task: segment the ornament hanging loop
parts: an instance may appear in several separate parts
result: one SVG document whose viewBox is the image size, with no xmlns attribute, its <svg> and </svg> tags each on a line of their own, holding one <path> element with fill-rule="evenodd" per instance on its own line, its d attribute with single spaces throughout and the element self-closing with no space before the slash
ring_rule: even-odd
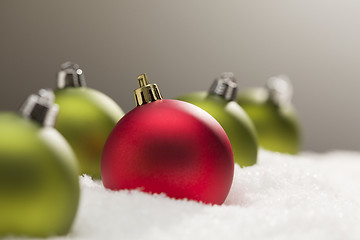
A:
<svg viewBox="0 0 360 240">
<path fill-rule="evenodd" d="M 138 76 L 138 79 L 140 87 L 143 87 L 149 84 L 148 78 L 146 74 L 140 74 L 142 75 Z"/>
</svg>

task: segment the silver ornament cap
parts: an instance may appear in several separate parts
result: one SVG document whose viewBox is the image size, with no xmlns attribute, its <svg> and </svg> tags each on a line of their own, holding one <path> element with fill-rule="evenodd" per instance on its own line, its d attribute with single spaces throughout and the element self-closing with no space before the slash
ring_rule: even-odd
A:
<svg viewBox="0 0 360 240">
<path fill-rule="evenodd" d="M 80 69 L 79 65 L 71 62 L 66 62 L 61 65 L 61 69 L 58 73 L 57 80 L 57 89 L 61 89 L 69 87 L 86 87 L 86 83 L 84 74 L 82 69 Z"/>
<path fill-rule="evenodd" d="M 273 102 L 278 105 L 281 105 L 286 104 L 291 102 L 293 95 L 293 87 L 290 80 L 289 80 L 288 76 L 284 75 L 280 75 L 269 78 L 265 86 L 268 91 L 269 95 L 269 99 Z"/>
<path fill-rule="evenodd" d="M 59 110 L 59 106 L 54 103 L 55 97 L 54 92 L 50 89 L 40 89 L 38 93 L 30 95 L 25 101 L 19 110 L 20 115 L 26 118 L 34 121 L 38 123 L 43 126 L 50 127 L 54 127 Z"/>
<path fill-rule="evenodd" d="M 233 73 L 231 72 L 225 72 L 221 74 L 220 78 L 215 79 L 209 90 L 209 94 L 220 96 L 224 98 L 224 99 L 228 101 L 232 101 L 236 98 L 237 90 L 237 85 L 236 80 Z"/>
</svg>

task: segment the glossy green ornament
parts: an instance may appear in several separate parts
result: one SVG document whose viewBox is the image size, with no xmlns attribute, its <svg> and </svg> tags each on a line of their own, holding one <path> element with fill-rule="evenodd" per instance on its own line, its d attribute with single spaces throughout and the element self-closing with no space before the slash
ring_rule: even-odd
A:
<svg viewBox="0 0 360 240">
<path fill-rule="evenodd" d="M 258 146 L 257 145 L 257 139 L 254 126 L 249 118 L 242 108 L 233 100 L 236 95 L 237 85 L 232 73 L 223 73 L 222 77 L 215 80 L 209 92 L 196 92 L 180 96 L 177 99 L 191 103 L 205 110 L 217 120 L 223 128 L 228 136 L 231 143 L 234 155 L 234 161 L 241 166 L 250 166 L 256 163 L 257 159 Z"/>
<path fill-rule="evenodd" d="M 9 235 L 40 237 L 55 235 L 66 234 L 70 229 L 76 214 L 79 200 L 79 187 L 77 163 L 75 156 L 70 146 L 59 132 L 52 127 L 57 113 L 57 106 L 52 104 L 53 93 L 46 90 L 41 90 L 40 95 L 31 95 L 22 107 L 20 114 L 10 113 L 0 113 L 0 120 L 0 236 Z"/>
<path fill-rule="evenodd" d="M 290 81 L 284 76 L 278 76 L 269 79 L 265 88 L 256 88 L 247 90 L 238 94 L 237 101 L 247 113 L 255 125 L 257 131 L 259 143 L 260 146 L 268 150 L 291 154 L 295 154 L 299 152 L 301 143 L 299 122 L 297 114 L 291 102 L 292 94 L 292 87 Z"/>
<path fill-rule="evenodd" d="M 83 73 L 77 64 L 65 63 L 58 75 L 57 89 L 55 91 L 56 98 L 55 102 L 60 106 L 60 110 L 57 122 L 55 127 L 66 138 L 73 148 L 79 161 L 80 173 L 90 175 L 95 178 L 101 178 L 101 156 L 104 144 L 109 134 L 118 121 L 124 114 L 121 108 L 110 98 L 104 94 L 96 90 L 86 87 Z"/>
</svg>

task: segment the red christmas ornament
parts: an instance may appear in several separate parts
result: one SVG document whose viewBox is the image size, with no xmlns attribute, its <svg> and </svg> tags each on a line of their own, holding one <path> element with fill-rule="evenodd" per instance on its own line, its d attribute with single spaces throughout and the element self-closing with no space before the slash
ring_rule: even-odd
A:
<svg viewBox="0 0 360 240">
<path fill-rule="evenodd" d="M 140 189 L 146 192 L 155 193 L 164 193 L 170 197 L 179 198 L 185 198 L 215 204 L 222 204 L 225 200 L 231 187 L 234 170 L 234 163 L 231 145 L 226 134 L 220 125 L 213 117 L 203 110 L 191 104 L 176 100 L 163 100 L 155 83 L 150 85 L 144 73 L 138 77 L 140 88 L 135 91 L 135 98 L 138 106 L 121 119 L 110 134 L 103 151 L 101 166 L 102 181 L 105 187 L 113 190 L 130 189 Z"/>
</svg>

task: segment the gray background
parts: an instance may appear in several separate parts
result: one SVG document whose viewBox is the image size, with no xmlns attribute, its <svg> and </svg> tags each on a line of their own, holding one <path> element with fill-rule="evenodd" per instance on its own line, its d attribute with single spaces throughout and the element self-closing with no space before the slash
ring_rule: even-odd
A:
<svg viewBox="0 0 360 240">
<path fill-rule="evenodd" d="M 294 102 L 300 115 L 304 134 L 304 149 L 322 152 L 334 149 L 360 150 L 360 134 L 358 126 L 360 122 L 359 95 L 360 65 L 360 0 L 265 0 L 223 0 L 219 1 L 199 0 L 173 1 L 169 0 L 89 1 L 26 1 L 0 0 L 0 110 L 16 110 L 27 95 L 45 87 L 54 87 L 56 73 L 61 63 L 68 60 L 76 62 L 84 69 L 88 85 L 109 95 L 127 112 L 134 107 L 133 91 L 137 86 L 136 76 L 146 71 L 151 81 L 157 83 L 165 97 L 172 98 L 191 91 L 208 89 L 213 79 L 224 71 L 234 71 L 241 89 L 253 86 L 262 86 L 268 77 L 281 73 L 289 74 L 295 88 Z"/>
</svg>

